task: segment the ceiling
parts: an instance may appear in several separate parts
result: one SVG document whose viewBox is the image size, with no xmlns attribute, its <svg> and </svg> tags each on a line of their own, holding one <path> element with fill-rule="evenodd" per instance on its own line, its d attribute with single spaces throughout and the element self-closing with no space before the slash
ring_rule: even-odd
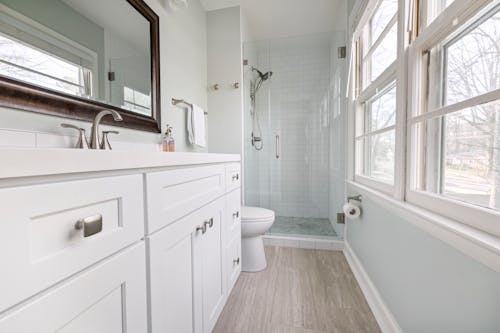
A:
<svg viewBox="0 0 500 333">
<path fill-rule="evenodd" d="M 202 4 L 206 11 L 210 11 L 219 9 L 232 7 L 240 5 L 241 0 L 200 0 L 201 4 Z"/>
<path fill-rule="evenodd" d="M 246 19 L 250 37 L 247 40 L 260 40 L 304 35 L 336 30 L 346 30 L 347 16 L 346 0 L 200 0 L 207 11 L 241 5 L 243 13 Z"/>
</svg>

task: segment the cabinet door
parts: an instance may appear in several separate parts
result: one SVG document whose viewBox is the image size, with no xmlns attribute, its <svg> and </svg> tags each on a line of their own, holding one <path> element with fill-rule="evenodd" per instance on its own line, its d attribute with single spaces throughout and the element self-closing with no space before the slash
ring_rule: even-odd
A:
<svg viewBox="0 0 500 333">
<path fill-rule="evenodd" d="M 201 254 L 203 302 L 203 322 L 204 332 L 211 332 L 224 306 L 225 296 L 223 264 L 224 259 L 222 241 L 222 222 L 225 212 L 225 204 L 224 197 L 207 206 L 204 210 L 204 221 L 211 221 L 210 225 L 201 239 Z"/>
<path fill-rule="evenodd" d="M 224 199 L 219 199 L 177 221 L 147 238 L 148 250 L 150 258 L 150 301 L 151 329 L 152 333 L 174 332 L 191 333 L 211 332 L 223 307 L 225 299 L 223 284 L 221 230 L 221 223 L 224 212 Z"/>
<path fill-rule="evenodd" d="M 227 248 L 226 253 L 227 277 L 227 295 L 229 295 L 237 280 L 241 272 L 241 238 L 234 238 L 230 243 Z"/>
<path fill-rule="evenodd" d="M 0 332 L 19 333 L 31 332 L 44 333 L 62 332 L 67 333 L 126 333 L 145 332 L 147 328 L 147 318 L 145 252 L 144 242 L 124 251 L 48 290 L 33 300 L 14 308 L 0 317 Z"/>
<path fill-rule="evenodd" d="M 202 235 L 201 231 L 196 231 L 201 219 L 200 212 L 196 211 L 147 238 L 147 242 L 150 261 L 150 312 L 151 332 L 156 333 L 181 332 L 185 333 L 202 332 L 201 289 L 200 285 L 201 279 L 195 280 L 194 276 L 201 276 L 195 271 L 200 268 L 195 259 L 200 257 L 198 243 Z"/>
</svg>

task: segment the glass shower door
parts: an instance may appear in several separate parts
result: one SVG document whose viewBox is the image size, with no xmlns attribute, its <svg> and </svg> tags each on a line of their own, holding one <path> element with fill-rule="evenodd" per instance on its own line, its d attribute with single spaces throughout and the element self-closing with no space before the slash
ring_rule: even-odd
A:
<svg viewBox="0 0 500 333">
<path fill-rule="evenodd" d="M 326 237 L 334 237 L 335 233 L 329 219 L 329 147 L 330 131 L 329 118 L 331 39 L 329 34 L 272 40 L 269 47 L 269 68 L 275 73 L 269 85 L 269 131 L 268 140 L 272 144 L 272 148 L 265 157 L 269 160 L 269 205 L 276 215 L 276 221 L 270 231 L 271 234 L 321 238 Z"/>
</svg>

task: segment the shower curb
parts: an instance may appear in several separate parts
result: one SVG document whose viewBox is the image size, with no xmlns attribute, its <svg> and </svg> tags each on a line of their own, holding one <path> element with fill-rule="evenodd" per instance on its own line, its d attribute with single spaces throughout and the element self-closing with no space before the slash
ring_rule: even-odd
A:
<svg viewBox="0 0 500 333">
<path fill-rule="evenodd" d="M 264 245 L 287 247 L 309 249 L 325 250 L 336 251 L 344 251 L 344 241 L 340 239 L 329 239 L 308 237 L 292 236 L 270 235 L 263 235 Z"/>
</svg>

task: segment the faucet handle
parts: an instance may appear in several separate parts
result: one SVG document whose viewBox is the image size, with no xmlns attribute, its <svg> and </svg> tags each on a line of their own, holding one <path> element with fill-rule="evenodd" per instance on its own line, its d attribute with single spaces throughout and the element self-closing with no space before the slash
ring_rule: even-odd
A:
<svg viewBox="0 0 500 333">
<path fill-rule="evenodd" d="M 89 146 L 85 133 L 85 129 L 71 124 L 64 123 L 60 125 L 62 126 L 60 127 L 66 128 L 70 128 L 75 129 L 79 131 L 79 137 L 77 142 L 75 146 L 75 148 L 80 149 L 87 149 L 90 147 Z"/>
<path fill-rule="evenodd" d="M 112 148 L 108 138 L 108 134 L 119 134 L 119 131 L 113 130 L 110 130 L 106 131 L 102 131 L 102 138 L 100 148 L 102 150 L 112 150 Z"/>
</svg>

